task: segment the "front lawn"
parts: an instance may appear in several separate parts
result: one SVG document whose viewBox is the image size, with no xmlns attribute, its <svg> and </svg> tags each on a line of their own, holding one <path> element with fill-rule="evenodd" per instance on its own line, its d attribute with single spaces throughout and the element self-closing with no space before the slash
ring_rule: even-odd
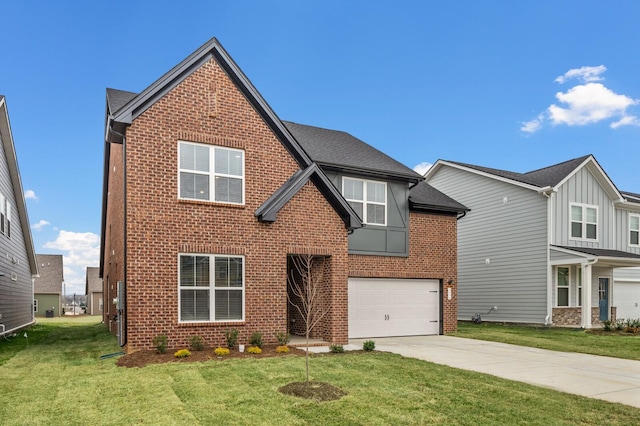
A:
<svg viewBox="0 0 640 426">
<path fill-rule="evenodd" d="M 614 333 L 608 334 L 595 334 L 581 329 L 554 327 L 514 325 L 507 325 L 484 322 L 480 324 L 476 324 L 469 322 L 458 322 L 458 332 L 449 335 L 460 337 L 499 342 L 559 351 L 582 353 L 636 360 L 640 360 L 640 334 L 619 334 Z"/>
<path fill-rule="evenodd" d="M 304 357 L 294 356 L 259 359 L 230 359 L 191 363 L 158 364 L 140 368 L 117 367 L 115 357 L 100 360 L 100 355 L 119 352 L 115 338 L 107 333 L 103 325 L 61 322 L 35 326 L 41 328 L 38 341 L 17 349 L 0 367 L 0 423 L 4 425 L 47 424 L 197 424 L 249 425 L 272 424 L 374 425 L 399 424 L 640 424 L 640 409 L 618 404 L 567 394 L 387 353 L 356 353 L 316 355 L 311 360 L 312 379 L 330 383 L 348 393 L 340 400 L 321 403 L 285 395 L 277 391 L 283 385 L 304 379 Z M 8 342 L 1 341 L 0 348 Z"/>
</svg>

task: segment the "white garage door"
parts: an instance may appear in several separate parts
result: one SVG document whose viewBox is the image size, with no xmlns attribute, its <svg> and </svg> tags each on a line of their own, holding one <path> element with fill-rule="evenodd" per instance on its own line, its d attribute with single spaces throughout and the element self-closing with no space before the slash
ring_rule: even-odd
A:
<svg viewBox="0 0 640 426">
<path fill-rule="evenodd" d="M 640 282 L 624 281 L 620 281 L 616 280 L 613 289 L 613 306 L 617 307 L 616 315 L 618 319 L 640 318 Z"/>
<path fill-rule="evenodd" d="M 349 338 L 363 338 L 439 334 L 440 327 L 439 320 L 440 316 L 439 307 L 439 280 L 390 279 L 350 278 L 348 284 L 348 316 Z"/>
</svg>

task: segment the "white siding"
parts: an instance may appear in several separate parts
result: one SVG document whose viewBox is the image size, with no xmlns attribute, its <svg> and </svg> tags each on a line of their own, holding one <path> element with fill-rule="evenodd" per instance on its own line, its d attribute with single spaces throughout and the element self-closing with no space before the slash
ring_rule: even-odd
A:
<svg viewBox="0 0 640 426">
<path fill-rule="evenodd" d="M 458 280 L 459 284 L 458 307 L 459 319 L 470 320 L 474 313 L 485 313 L 493 306 L 498 306 L 498 310 L 482 320 L 537 323 L 544 323 L 547 312 L 547 259 L 548 255 L 547 198 L 534 191 L 464 171 L 443 166 L 427 182 L 472 210 L 458 222 Z"/>
<path fill-rule="evenodd" d="M 615 209 L 615 239 L 616 245 L 615 249 L 629 252 L 637 254 L 640 254 L 640 246 L 629 246 L 629 210 Z M 632 214 L 640 215 L 640 212 L 632 212 Z"/>
</svg>

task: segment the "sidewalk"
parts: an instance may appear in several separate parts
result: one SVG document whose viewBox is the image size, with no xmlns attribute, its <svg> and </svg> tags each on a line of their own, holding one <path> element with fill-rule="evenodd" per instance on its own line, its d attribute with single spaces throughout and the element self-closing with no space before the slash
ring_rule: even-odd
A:
<svg viewBox="0 0 640 426">
<path fill-rule="evenodd" d="M 470 339 L 446 336 L 415 336 L 417 337 L 375 338 L 376 349 L 462 369 L 485 373 L 511 380 L 523 382 L 565 392 L 624 404 L 640 408 L 640 361 L 636 361 L 583 354 L 562 352 Z M 352 339 L 349 343 L 360 349 L 365 339 Z"/>
</svg>

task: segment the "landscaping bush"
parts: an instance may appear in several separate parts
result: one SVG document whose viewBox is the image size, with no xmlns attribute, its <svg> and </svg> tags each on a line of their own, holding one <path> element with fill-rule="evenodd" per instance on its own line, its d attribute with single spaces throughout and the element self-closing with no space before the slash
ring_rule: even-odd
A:
<svg viewBox="0 0 640 426">
<path fill-rule="evenodd" d="M 167 336 L 165 335 L 157 335 L 153 338 L 152 342 L 154 346 L 159 354 L 163 354 L 166 352 L 167 346 Z"/>
<path fill-rule="evenodd" d="M 236 346 L 238 338 L 239 332 L 237 329 L 227 329 L 225 332 L 225 337 L 227 344 L 228 349 L 232 349 Z"/>
<path fill-rule="evenodd" d="M 288 353 L 289 351 L 289 347 L 286 345 L 281 345 L 276 347 L 276 352 L 279 353 Z"/>
<path fill-rule="evenodd" d="M 290 335 L 288 333 L 282 332 L 277 332 L 275 336 L 277 341 L 280 346 L 286 346 L 288 343 L 290 339 Z"/>
<path fill-rule="evenodd" d="M 187 349 L 180 349 L 174 353 L 174 357 L 177 358 L 185 358 L 190 356 L 191 354 L 191 352 Z"/>
<path fill-rule="evenodd" d="M 214 350 L 215 355 L 222 357 L 222 356 L 226 356 L 230 354 L 230 350 L 228 348 L 224 348 L 218 347 Z"/>
<path fill-rule="evenodd" d="M 330 345 L 329 350 L 333 353 L 344 353 L 345 351 L 343 346 L 341 345 Z"/>
<path fill-rule="evenodd" d="M 366 351 L 373 351 L 375 348 L 375 342 L 372 340 L 368 340 L 363 343 L 363 350 Z"/>
<path fill-rule="evenodd" d="M 204 338 L 201 336 L 195 335 L 190 337 L 190 347 L 195 350 L 200 351 L 204 349 Z"/>
<path fill-rule="evenodd" d="M 261 354 L 262 352 L 261 348 L 257 346 L 250 346 L 247 350 L 248 353 L 253 354 Z"/>
<path fill-rule="evenodd" d="M 253 332 L 250 338 L 249 343 L 254 346 L 261 348 L 263 345 L 262 333 L 255 331 L 257 332 Z"/>
</svg>

